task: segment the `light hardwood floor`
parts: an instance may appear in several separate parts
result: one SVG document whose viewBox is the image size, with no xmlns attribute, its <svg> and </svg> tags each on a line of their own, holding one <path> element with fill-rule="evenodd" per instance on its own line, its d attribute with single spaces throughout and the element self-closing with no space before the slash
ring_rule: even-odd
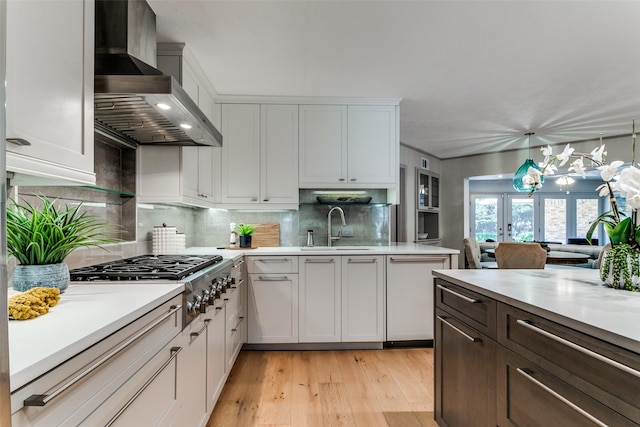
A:
<svg viewBox="0 0 640 427">
<path fill-rule="evenodd" d="M 433 419 L 433 349 L 428 348 L 330 351 L 244 351 L 240 353 L 211 417 L 206 427 L 293 426 L 327 427 L 331 426 L 392 427 L 425 427 L 438 426 Z"/>
</svg>

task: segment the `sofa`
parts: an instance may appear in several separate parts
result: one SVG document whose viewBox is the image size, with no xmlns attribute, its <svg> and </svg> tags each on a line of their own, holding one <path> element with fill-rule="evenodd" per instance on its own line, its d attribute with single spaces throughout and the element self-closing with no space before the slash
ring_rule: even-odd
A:
<svg viewBox="0 0 640 427">
<path fill-rule="evenodd" d="M 602 246 L 575 244 L 557 244 L 551 243 L 547 245 L 551 250 L 567 252 L 583 253 L 589 255 L 589 259 L 586 263 L 567 265 L 571 267 L 590 268 L 597 268 L 597 262 L 600 254 L 604 246 Z M 495 261 L 495 259 L 491 257 L 486 252 L 487 249 L 494 249 L 500 242 L 479 242 L 481 253 L 481 262 L 488 262 Z"/>
</svg>

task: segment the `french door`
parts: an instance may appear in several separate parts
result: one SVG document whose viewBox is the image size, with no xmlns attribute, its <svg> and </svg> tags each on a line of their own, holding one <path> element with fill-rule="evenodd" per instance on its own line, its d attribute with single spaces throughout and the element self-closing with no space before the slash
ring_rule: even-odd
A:
<svg viewBox="0 0 640 427">
<path fill-rule="evenodd" d="M 501 194 L 471 194 L 470 224 L 470 235 L 475 237 L 479 241 L 542 241 L 564 243 L 571 237 L 585 237 L 591 222 L 605 209 L 602 199 L 593 194 L 579 194 L 535 193 L 530 198 L 527 194 L 511 193 Z M 592 237 L 597 238 L 600 231 L 598 228 Z"/>
</svg>

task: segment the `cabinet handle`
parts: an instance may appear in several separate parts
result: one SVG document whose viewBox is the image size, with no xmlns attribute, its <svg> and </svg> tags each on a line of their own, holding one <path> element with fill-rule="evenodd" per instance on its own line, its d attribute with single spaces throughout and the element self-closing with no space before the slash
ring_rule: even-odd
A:
<svg viewBox="0 0 640 427">
<path fill-rule="evenodd" d="M 197 332 L 194 332 L 190 333 L 190 337 L 194 338 L 197 337 L 202 334 L 208 326 L 211 321 L 211 319 L 206 319 L 205 318 L 203 327 Z"/>
<path fill-rule="evenodd" d="M 258 201 L 257 198 L 251 198 L 251 200 L 249 201 L 253 202 L 257 202 Z"/>
<path fill-rule="evenodd" d="M 198 196 L 203 198 L 207 198 L 209 197 L 205 194 L 198 194 Z"/>
<path fill-rule="evenodd" d="M 547 392 L 557 399 L 559 400 L 597 425 L 603 427 L 609 427 L 609 426 L 577 405 L 555 391 L 540 381 L 533 377 L 528 369 L 516 368 L 517 372 L 533 383 Z"/>
<path fill-rule="evenodd" d="M 340 178 L 337 180 L 342 182 L 346 180 L 343 178 Z"/>
<path fill-rule="evenodd" d="M 546 331 L 534 325 L 529 321 L 518 319 L 516 323 L 532 331 L 542 335 L 566 346 L 579 352 L 596 359 L 602 362 L 636 377 L 640 379 L 640 371 L 639 371 L 621 363 L 609 358 L 584 347 Z"/>
<path fill-rule="evenodd" d="M 437 285 L 438 288 L 453 295 L 473 304 L 482 302 L 483 301 L 471 298 L 447 288 L 441 285 Z"/>
<path fill-rule="evenodd" d="M 24 406 L 44 406 L 64 392 L 69 388 L 90 374 L 112 358 L 116 356 L 125 349 L 146 334 L 155 328 L 183 307 L 180 305 L 172 305 L 169 312 L 130 338 L 103 357 L 62 385 L 49 394 L 37 395 L 32 395 L 24 400 Z"/>
<path fill-rule="evenodd" d="M 245 263 L 244 259 L 240 259 L 236 264 L 235 261 L 232 267 L 233 268 L 237 268 L 241 266 L 241 265 Z"/>
<path fill-rule="evenodd" d="M 13 144 L 21 146 L 30 146 L 31 144 L 29 141 L 21 138 L 6 138 L 6 141 Z"/>
<path fill-rule="evenodd" d="M 105 427 L 111 426 L 117 419 L 135 400 L 155 379 L 176 357 L 182 349 L 181 347 L 171 347 L 171 355 L 169 359 L 163 363 L 163 364 L 145 383 L 106 424 Z"/>
<path fill-rule="evenodd" d="M 356 178 L 352 178 L 351 177 L 350 181 L 354 182 L 358 180 Z"/>
<path fill-rule="evenodd" d="M 327 259 L 319 258 L 310 258 L 312 259 L 307 258 L 306 260 L 305 258 L 305 263 L 333 263 L 335 262 L 334 258 Z"/>
<path fill-rule="evenodd" d="M 392 257 L 390 258 L 391 262 L 396 263 L 415 263 L 419 262 L 442 261 L 446 261 L 450 258 L 446 257 L 442 256 L 443 257 L 422 257 L 400 258 L 396 258 Z"/>
<path fill-rule="evenodd" d="M 476 342 L 481 342 L 482 340 L 481 338 L 473 337 L 469 335 L 460 329 L 449 322 L 444 318 L 440 316 L 436 317 L 442 322 L 456 331 L 467 339 L 475 343 Z"/>
<path fill-rule="evenodd" d="M 377 263 L 377 259 L 373 258 L 371 259 L 353 258 L 348 258 L 348 263 Z"/>
<path fill-rule="evenodd" d="M 267 198 L 268 199 L 263 199 L 263 202 L 268 202 L 271 200 Z"/>
<path fill-rule="evenodd" d="M 239 317 L 239 320 L 237 324 L 234 328 L 231 329 L 232 332 L 236 332 L 242 323 L 244 318 L 245 317 Z"/>
<path fill-rule="evenodd" d="M 271 276 L 258 276 L 258 279 L 261 281 L 281 281 L 288 280 L 288 277 L 286 276 L 275 276 L 277 277 Z"/>
<path fill-rule="evenodd" d="M 264 258 L 266 259 L 259 259 L 255 260 L 258 262 L 269 263 L 284 262 L 288 262 L 291 260 L 288 258 L 282 258 L 272 259 L 268 259 Z"/>
</svg>

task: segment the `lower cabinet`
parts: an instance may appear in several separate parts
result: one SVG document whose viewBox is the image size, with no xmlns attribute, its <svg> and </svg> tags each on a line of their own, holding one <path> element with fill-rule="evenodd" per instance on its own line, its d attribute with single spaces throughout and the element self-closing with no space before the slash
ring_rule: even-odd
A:
<svg viewBox="0 0 640 427">
<path fill-rule="evenodd" d="M 220 306 L 210 307 L 204 319 L 209 319 L 210 321 L 206 330 L 206 356 L 206 385 L 207 407 L 207 413 L 210 414 L 223 388 L 226 376 L 225 342 L 226 320 L 224 307 Z"/>
<path fill-rule="evenodd" d="M 301 256 L 299 260 L 300 271 L 299 304 L 298 314 L 299 318 L 299 342 L 308 343 L 333 342 L 341 342 L 341 256 Z"/>
<path fill-rule="evenodd" d="M 435 292 L 436 306 L 435 371 L 435 418 L 440 426 L 561 426 L 565 427 L 600 426 L 640 426 L 640 404 L 637 399 L 640 374 L 640 355 L 595 337 L 470 290 L 461 285 L 438 279 Z"/>
<path fill-rule="evenodd" d="M 451 269 L 450 256 L 388 255 L 387 260 L 386 284 L 387 289 L 386 302 L 387 309 L 386 318 L 386 341 L 432 340 L 434 336 L 433 313 L 433 282 L 432 269 Z"/>
<path fill-rule="evenodd" d="M 382 342 L 384 338 L 384 256 L 342 256 L 342 323 L 342 342 Z"/>
<path fill-rule="evenodd" d="M 436 312 L 435 331 L 435 362 L 437 366 L 434 379 L 436 387 L 435 407 L 436 421 L 442 426 L 473 426 L 484 427 L 495 426 L 496 412 L 496 343 L 488 337 L 469 327 L 438 308 Z"/>
<path fill-rule="evenodd" d="M 207 413 L 206 393 L 207 375 L 207 329 L 212 320 L 200 315 L 196 320 L 192 321 L 188 327 L 182 332 L 183 349 L 178 358 L 177 376 L 178 375 L 177 389 L 180 405 L 179 419 L 181 424 L 187 426 L 200 426 L 206 423 L 205 417 Z"/>
</svg>

